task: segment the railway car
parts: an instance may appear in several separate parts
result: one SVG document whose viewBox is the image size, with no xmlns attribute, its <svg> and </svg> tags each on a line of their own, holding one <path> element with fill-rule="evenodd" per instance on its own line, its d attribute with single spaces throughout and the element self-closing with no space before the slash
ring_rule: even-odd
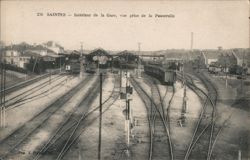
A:
<svg viewBox="0 0 250 160">
<path fill-rule="evenodd" d="M 80 64 L 79 60 L 73 59 L 69 60 L 67 63 L 66 61 L 65 67 L 65 71 L 71 74 L 76 74 L 80 73 Z"/>
<path fill-rule="evenodd" d="M 88 73 L 96 73 L 97 67 L 95 63 L 90 63 L 86 65 L 85 71 Z"/>
<path fill-rule="evenodd" d="M 153 76 L 157 78 L 163 83 L 167 84 L 168 85 L 173 85 L 175 83 L 176 79 L 176 73 L 172 70 L 168 70 L 162 67 L 151 65 L 146 65 L 145 67 L 144 65 L 144 70 L 146 74 Z"/>
</svg>

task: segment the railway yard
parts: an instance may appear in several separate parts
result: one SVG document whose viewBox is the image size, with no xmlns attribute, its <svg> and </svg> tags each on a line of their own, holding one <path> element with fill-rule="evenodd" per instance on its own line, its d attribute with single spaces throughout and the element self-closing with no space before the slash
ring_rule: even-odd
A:
<svg viewBox="0 0 250 160">
<path fill-rule="evenodd" d="M 230 84 L 225 88 L 225 81 L 206 72 L 185 69 L 185 72 L 175 71 L 172 78 L 162 80 L 163 75 L 159 75 L 151 70 L 143 72 L 139 78 L 134 70 L 118 70 L 118 72 L 110 72 L 107 68 L 94 73 L 83 73 L 81 78 L 78 74 L 70 74 L 66 72 L 60 72 L 40 77 L 36 80 L 29 80 L 28 84 L 13 88 L 7 93 L 5 98 L 6 116 L 6 126 L 0 129 L 0 160 L 60 160 L 103 159 L 108 160 L 133 159 L 138 160 L 142 159 L 155 160 L 167 159 L 172 160 L 200 160 L 204 159 L 211 160 L 219 159 L 226 160 L 248 160 L 250 156 L 249 147 L 249 105 L 244 101 L 248 101 L 247 91 L 244 99 L 241 103 L 238 91 Z M 245 91 L 250 88 L 246 85 Z M 170 71 L 167 76 L 172 75 Z M 248 77 L 245 81 L 249 81 Z M 125 93 L 125 97 L 121 95 Z"/>
<path fill-rule="evenodd" d="M 8 0 L 0 0 L 0 105 L 0 160 L 250 160 L 250 31 L 249 0 L 225 0 L 221 1 L 211 0 L 172 1 L 168 0 L 113 1 L 89 0 L 60 1 Z"/>
</svg>

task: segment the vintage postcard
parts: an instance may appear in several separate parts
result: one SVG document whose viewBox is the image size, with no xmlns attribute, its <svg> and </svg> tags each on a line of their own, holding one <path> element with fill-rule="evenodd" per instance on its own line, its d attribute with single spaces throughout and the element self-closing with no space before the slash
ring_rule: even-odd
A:
<svg viewBox="0 0 250 160">
<path fill-rule="evenodd" d="M 220 1 L 210 0 L 157 0 L 117 1 L 111 0 L 101 1 L 75 0 L 71 1 L 61 0 L 0 0 L 0 160 L 153 160 L 250 160 L 250 154 L 250 109 L 250 19 L 249 0 L 224 0 Z"/>
</svg>

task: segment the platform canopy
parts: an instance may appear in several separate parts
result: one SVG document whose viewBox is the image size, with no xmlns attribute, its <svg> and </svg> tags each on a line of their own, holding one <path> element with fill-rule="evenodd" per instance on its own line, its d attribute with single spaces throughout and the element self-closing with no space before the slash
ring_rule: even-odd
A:
<svg viewBox="0 0 250 160">
<path fill-rule="evenodd" d="M 108 61 L 111 60 L 112 56 L 106 51 L 103 49 L 99 48 L 97 49 L 96 49 L 91 52 L 87 55 L 86 56 L 87 60 L 92 62 L 95 61 L 100 60 L 104 60 Z"/>
<path fill-rule="evenodd" d="M 138 59 L 138 55 L 137 55 L 134 53 L 130 52 L 126 50 L 118 53 L 117 54 L 116 60 L 123 62 L 130 63 L 137 63 Z"/>
</svg>

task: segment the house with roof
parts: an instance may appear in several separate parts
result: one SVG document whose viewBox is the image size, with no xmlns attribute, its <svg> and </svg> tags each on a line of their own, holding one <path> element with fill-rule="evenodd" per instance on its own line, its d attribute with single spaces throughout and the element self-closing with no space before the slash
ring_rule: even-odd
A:
<svg viewBox="0 0 250 160">
<path fill-rule="evenodd" d="M 237 65 L 237 59 L 234 54 L 231 54 L 233 53 L 229 50 L 226 51 L 222 52 L 221 52 L 218 58 L 218 62 L 222 68 L 222 71 L 225 72 L 229 72 L 229 68 L 233 67 L 233 66 Z"/>
<path fill-rule="evenodd" d="M 29 51 L 23 51 L 21 52 L 15 49 L 8 49 L 6 50 L 5 50 L 3 58 L 5 63 L 8 64 L 10 64 L 14 66 L 22 68 L 26 68 L 26 66 L 29 62 L 32 57 L 36 57 L 40 55 L 37 54 Z"/>
<path fill-rule="evenodd" d="M 28 51 L 41 55 L 39 56 L 44 56 L 48 54 L 48 52 L 54 52 L 46 48 L 41 45 L 35 45 L 26 50 L 27 51 Z"/>
<path fill-rule="evenodd" d="M 247 71 L 247 74 L 250 74 L 250 49 L 236 48 L 237 49 L 232 49 L 231 51 L 234 56 L 236 59 L 236 64 L 239 68 L 243 67 L 242 68 Z"/>
<path fill-rule="evenodd" d="M 248 59 L 248 54 L 246 49 L 235 49 L 231 50 L 231 51 L 233 55 L 236 59 L 236 61 L 237 65 L 242 66 L 243 66 L 243 62 L 245 64 L 247 64 L 248 60 L 247 57 Z"/>
<path fill-rule="evenodd" d="M 19 58 L 21 54 L 21 52 L 20 52 L 15 49 L 7 49 L 9 50 L 5 50 L 5 52 L 3 54 L 3 59 L 6 64 L 10 64 L 16 66 L 18 66 L 19 60 Z"/>
<path fill-rule="evenodd" d="M 237 65 L 237 59 L 234 54 L 233 54 L 229 52 L 225 53 L 221 53 L 218 58 L 218 62 L 219 62 L 221 66 L 225 67 L 229 67 L 235 65 Z"/>
<path fill-rule="evenodd" d="M 23 51 L 19 57 L 19 62 L 18 67 L 22 68 L 26 68 L 27 64 L 29 63 L 31 58 L 37 58 L 41 56 L 36 53 L 28 51 L 25 51 L 24 53 Z"/>
</svg>

